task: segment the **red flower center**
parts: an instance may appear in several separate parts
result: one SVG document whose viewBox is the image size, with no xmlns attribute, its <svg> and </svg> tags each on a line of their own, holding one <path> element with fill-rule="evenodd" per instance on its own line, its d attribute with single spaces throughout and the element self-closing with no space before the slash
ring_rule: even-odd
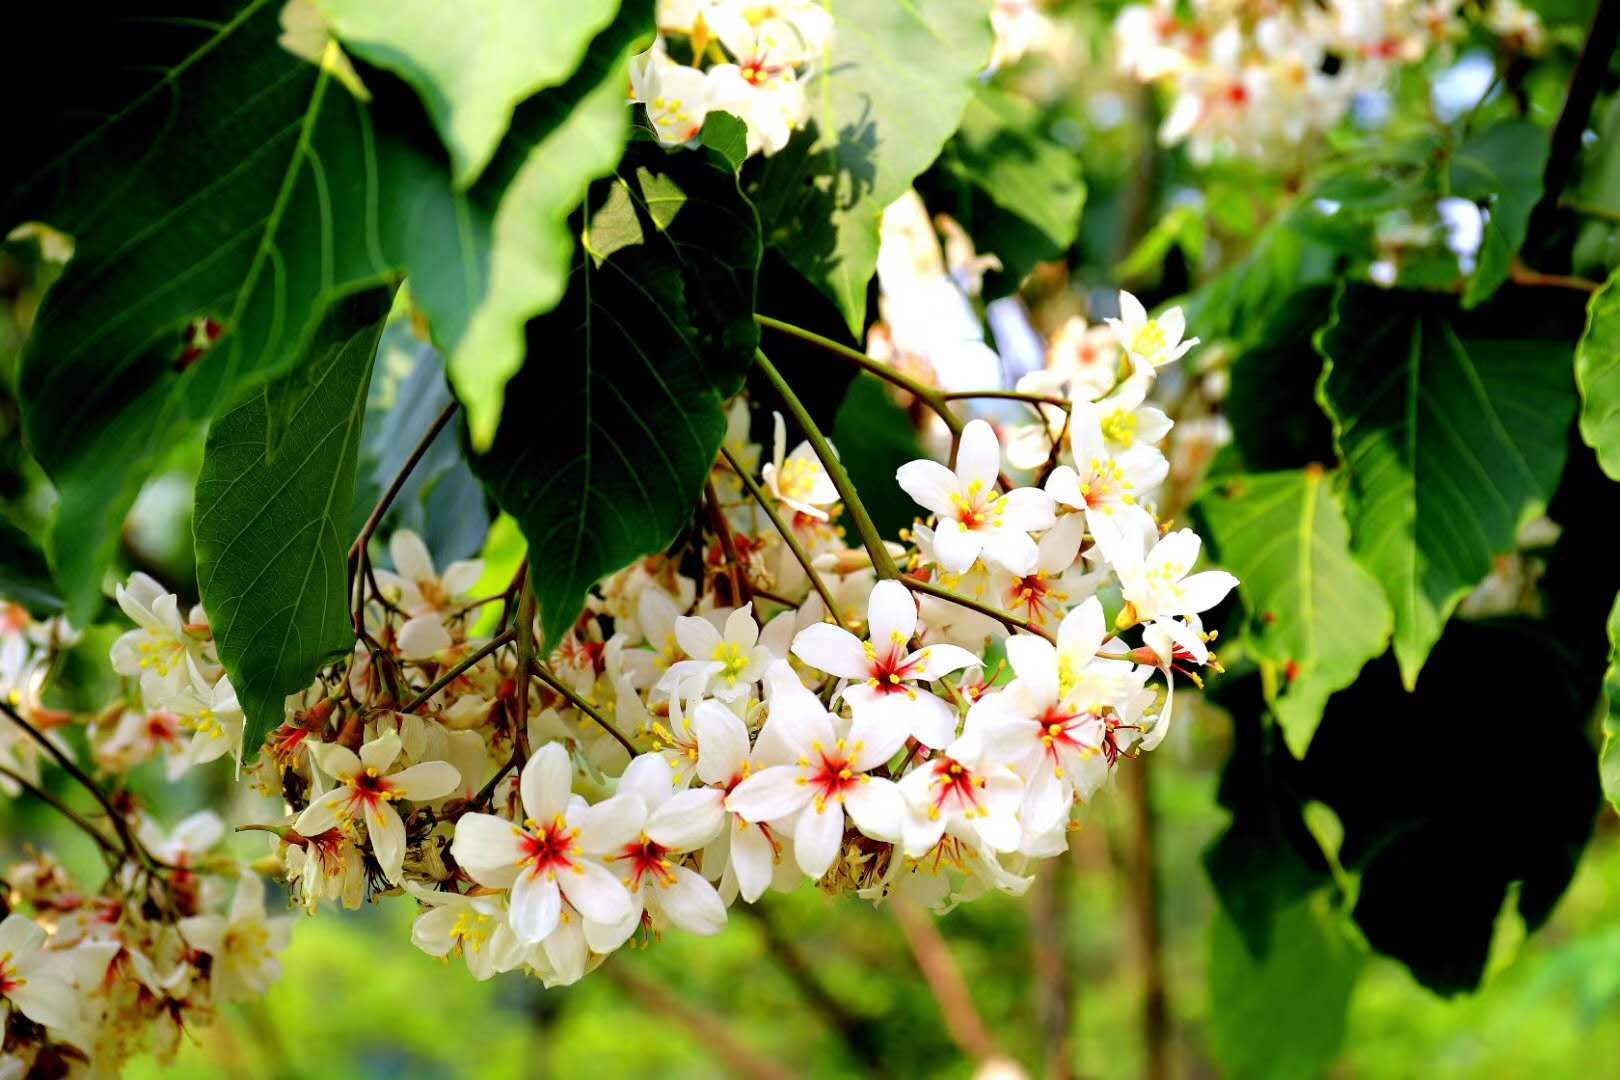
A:
<svg viewBox="0 0 1620 1080">
<path fill-rule="evenodd" d="M 523 855 L 519 864 L 529 866 L 533 873 L 555 872 L 561 869 L 571 869 L 574 865 L 572 857 L 580 851 L 576 843 L 577 830 L 569 830 L 560 814 L 550 823 L 541 827 L 530 821 L 525 823 L 526 828 L 521 843 Z"/>
<path fill-rule="evenodd" d="M 668 849 L 643 835 L 639 841 L 626 845 L 616 860 L 628 860 L 631 868 L 629 887 L 632 891 L 639 890 L 644 879 L 650 878 L 661 886 L 668 887 L 674 884 L 675 879 Z"/>
</svg>

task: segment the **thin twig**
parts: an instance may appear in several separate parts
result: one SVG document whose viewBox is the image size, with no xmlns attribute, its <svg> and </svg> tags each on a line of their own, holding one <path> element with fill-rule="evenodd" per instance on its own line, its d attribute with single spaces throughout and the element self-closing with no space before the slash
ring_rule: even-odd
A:
<svg viewBox="0 0 1620 1080">
<path fill-rule="evenodd" d="M 1061 408 L 1068 413 L 1072 408 L 1072 403 L 1067 399 L 1029 392 L 1013 390 L 975 390 L 965 391 L 942 392 L 939 396 L 944 401 L 979 399 L 993 399 L 1019 401 L 1038 406 L 1045 405 Z"/>
<path fill-rule="evenodd" d="M 808 442 L 832 480 L 849 515 L 852 525 L 871 558 L 877 577 L 891 579 L 899 576 L 899 571 L 846 472 L 813 418 L 781 374 L 760 349 L 756 351 L 756 363 L 803 431 Z"/>
<path fill-rule="evenodd" d="M 533 666 L 536 643 L 534 638 L 537 602 L 533 587 L 532 567 L 526 562 L 516 614 L 516 625 L 509 629 L 516 634 L 517 654 L 517 672 L 521 673 Z M 528 753 L 527 725 L 529 702 L 528 684 L 520 675 L 520 685 L 511 715 L 513 744 L 517 754 L 517 764 L 520 769 L 526 764 Z"/>
<path fill-rule="evenodd" d="M 638 750 L 627 736 L 621 732 L 596 709 L 547 670 L 536 660 L 530 663 L 530 672 L 553 690 L 560 694 L 618 741 L 633 758 L 638 754 Z"/>
<path fill-rule="evenodd" d="M 1559 207 L 1580 215 L 1597 219 L 1613 224 L 1620 224 L 1620 211 L 1599 205 L 1566 199 L 1561 199 L 1558 204 Z"/>
<path fill-rule="evenodd" d="M 809 556 L 795 535 L 782 519 L 759 484 L 741 466 L 729 448 L 722 444 L 720 451 L 727 463 L 765 513 L 804 571 L 833 619 L 842 626 L 843 622 L 830 591 L 814 566 Z"/>
<path fill-rule="evenodd" d="M 1587 293 L 1594 293 L 1602 286 L 1598 282 L 1574 276 L 1543 273 L 1530 268 L 1518 259 L 1514 259 L 1510 271 L 1510 279 L 1514 284 L 1525 287 L 1541 287 L 1562 288 Z"/>
<path fill-rule="evenodd" d="M 0 764 L 0 777 L 5 777 L 59 812 L 93 839 L 105 853 L 121 860 L 126 856 L 116 845 L 89 821 L 55 796 L 34 784 L 19 773 Z"/>
<path fill-rule="evenodd" d="M 944 588 L 908 575 L 901 575 L 899 580 L 914 592 L 920 592 L 972 610 L 996 620 L 1008 627 L 1021 630 L 1041 637 L 1055 644 L 1057 639 L 1050 631 L 995 607 L 976 601 Z"/>
<path fill-rule="evenodd" d="M 412 698 L 410 702 L 400 708 L 401 712 L 410 713 L 428 701 L 458 677 L 483 659 L 515 639 L 515 631 L 508 629 L 490 640 L 439 677 L 425 689 Z"/>
<path fill-rule="evenodd" d="M 738 607 L 747 602 L 751 585 L 740 565 L 731 529 L 719 502 L 712 478 L 705 486 L 705 500 L 726 566 L 727 574 L 731 590 L 731 604 Z"/>
<path fill-rule="evenodd" d="M 1597 4 L 1561 111 L 1551 137 L 1550 149 L 1543 174 L 1542 194 L 1530 216 L 1527 235 L 1539 236 L 1548 234 L 1549 217 L 1554 211 L 1575 170 L 1592 107 L 1602 86 L 1620 35 L 1620 3 L 1606 0 Z"/>
</svg>

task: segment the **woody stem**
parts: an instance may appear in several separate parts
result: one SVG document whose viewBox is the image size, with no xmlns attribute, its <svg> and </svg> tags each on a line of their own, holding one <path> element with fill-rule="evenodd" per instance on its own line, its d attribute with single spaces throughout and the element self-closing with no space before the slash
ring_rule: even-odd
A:
<svg viewBox="0 0 1620 1080">
<path fill-rule="evenodd" d="M 1007 626 L 1039 636 L 1055 644 L 1056 640 L 1052 633 L 1030 622 L 999 609 L 971 599 L 939 586 L 907 575 L 902 575 L 899 580 L 912 591 L 927 594 L 972 610 L 996 620 Z"/>
<path fill-rule="evenodd" d="M 621 732 L 598 710 L 583 699 L 574 691 L 544 668 L 538 661 L 531 661 L 530 668 L 531 674 L 566 699 L 579 710 L 590 718 L 623 746 L 633 759 L 639 753 L 631 740 Z"/>
<path fill-rule="evenodd" d="M 742 468 L 729 448 L 723 445 L 719 450 L 729 466 L 765 513 L 804 571 L 832 617 L 842 626 L 842 621 L 830 591 L 813 565 L 809 556 L 793 532 L 784 522 L 761 487 L 746 470 Z"/>
</svg>

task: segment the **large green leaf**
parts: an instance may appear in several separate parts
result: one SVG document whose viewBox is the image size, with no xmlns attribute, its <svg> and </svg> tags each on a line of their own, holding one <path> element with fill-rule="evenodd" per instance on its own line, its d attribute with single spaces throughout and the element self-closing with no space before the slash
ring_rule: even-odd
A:
<svg viewBox="0 0 1620 1080">
<path fill-rule="evenodd" d="M 59 613 L 63 607 L 45 557 L 35 540 L 10 520 L 0 516 L 0 598 L 20 604 L 36 616 L 51 616 Z"/>
<path fill-rule="evenodd" d="M 591 178 L 610 169 L 627 124 L 621 98 L 628 48 L 651 24 L 650 0 L 632 2 L 596 41 L 575 76 L 517 109 L 508 137 L 474 188 L 455 192 L 447 163 L 408 93 L 379 73 L 366 79 L 377 97 L 368 108 L 329 74 L 278 46 L 277 3 L 255 0 L 218 25 L 194 19 L 138 19 L 127 28 L 125 61 L 145 74 L 109 118 L 87 125 L 84 110 L 67 110 L 0 167 L 0 229 L 27 218 L 46 220 L 76 237 L 76 255 L 42 306 L 22 364 L 20 387 L 30 443 L 62 494 L 51 546 L 74 615 L 82 617 L 96 597 L 123 518 L 147 470 L 175 443 L 252 386 L 282 371 L 302 352 L 328 304 L 407 271 L 473 414 L 475 433 L 492 433 L 504 378 L 522 362 L 521 326 L 558 296 L 571 242 L 562 224 Z M 201 356 L 185 347 L 186 328 L 202 316 L 213 319 L 223 336 Z"/>
<path fill-rule="evenodd" d="M 1222 913 L 1212 921 L 1209 944 L 1210 1044 L 1223 1075 L 1239 1080 L 1319 1077 L 1344 1045 L 1350 997 L 1365 965 L 1366 954 L 1349 938 L 1327 906 L 1325 895 L 1319 894 L 1281 910 L 1276 920 L 1274 945 L 1259 959 L 1250 952 L 1237 926 Z"/>
<path fill-rule="evenodd" d="M 768 240 L 809 280 L 837 303 L 853 334 L 863 335 L 868 285 L 876 267 L 880 215 L 936 157 L 957 126 L 991 51 L 987 6 L 980 0 L 910 0 L 904 3 L 829 0 L 836 27 L 834 43 L 805 92 L 811 106 L 814 135 L 802 134 L 766 165 L 757 196 L 762 219 L 769 224 Z"/>
<path fill-rule="evenodd" d="M 758 218 L 739 190 L 733 166 L 718 150 L 666 152 L 646 141 L 633 146 L 615 177 L 596 188 L 567 291 L 558 309 L 530 324 L 531 348 L 544 348 L 552 363 L 528 365 L 512 383 L 503 420 L 490 450 L 474 458 L 473 466 L 501 507 L 517 520 L 529 542 L 531 564 L 546 569 L 533 577 L 547 651 L 571 626 L 582 608 L 585 591 L 603 576 L 671 543 L 703 490 L 725 429 L 724 402 L 739 390 L 758 340 L 752 316 L 760 247 Z M 736 119 L 722 114 L 710 117 L 706 131 L 735 129 Z"/>
<path fill-rule="evenodd" d="M 1245 614 L 1244 632 L 1251 656 L 1267 668 L 1268 698 L 1294 755 L 1304 757 L 1328 697 L 1353 681 L 1366 662 L 1384 651 L 1391 629 L 1391 612 L 1379 585 L 1350 555 L 1349 533 L 1329 478 L 1318 466 L 1301 470 L 1225 477 L 1200 498 L 1199 509 L 1218 560 L 1238 576 Z"/>
<path fill-rule="evenodd" d="M 265 734 L 282 722 L 285 697 L 308 686 L 321 663 L 352 648 L 354 640 L 346 605 L 346 559 L 358 453 L 373 358 L 388 303 L 370 294 L 339 305 L 318 328 L 306 361 L 284 376 L 251 392 L 243 403 L 217 417 L 210 429 L 196 491 L 194 527 L 200 592 L 214 631 L 216 647 L 247 716 L 244 751 L 255 754 Z M 286 447 L 273 459 L 266 451 L 271 412 L 287 418 Z"/>
<path fill-rule="evenodd" d="M 1332 421 L 1344 464 L 1346 507 L 1355 555 L 1381 584 L 1394 611 L 1394 649 L 1409 687 L 1459 599 L 1489 573 L 1494 555 L 1513 551 L 1519 527 L 1546 507 L 1568 452 L 1566 435 L 1576 405 L 1565 344 L 1523 336 L 1479 336 L 1458 321 L 1450 304 L 1423 294 L 1352 287 L 1339 297 L 1333 321 L 1317 338 L 1326 363 L 1319 393 Z"/>
<path fill-rule="evenodd" d="M 1595 450 L 1604 472 L 1613 479 L 1620 480 L 1620 273 L 1615 273 L 1589 301 L 1587 325 L 1575 351 L 1575 375 L 1581 398 L 1580 429 L 1584 441 Z"/>
<path fill-rule="evenodd" d="M 851 381 L 836 415 L 831 438 L 850 477 L 882 536 L 895 537 L 915 520 L 914 507 L 894 479 L 897 470 L 907 462 L 924 456 L 913 426 L 903 408 L 894 401 L 883 381 L 863 372 Z"/>
<path fill-rule="evenodd" d="M 398 0 L 382 5 L 368 0 L 318 0 L 318 6 L 347 49 L 369 62 L 396 72 L 416 89 L 450 153 L 456 184 L 463 187 L 473 182 L 491 158 L 518 103 L 540 89 L 561 83 L 576 69 L 590 40 L 610 22 L 618 6 L 617 0 L 480 0 L 450 4 L 437 0 Z"/>
<path fill-rule="evenodd" d="M 1471 308 L 1487 300 L 1509 276 L 1512 261 L 1525 241 L 1531 212 L 1542 193 L 1542 176 L 1551 146 L 1547 130 L 1528 120 L 1515 118 L 1501 121 L 1463 143 L 1452 156 L 1450 183 L 1452 194 L 1478 202 L 1489 212 L 1475 267 L 1464 288 L 1462 306 Z"/>
</svg>

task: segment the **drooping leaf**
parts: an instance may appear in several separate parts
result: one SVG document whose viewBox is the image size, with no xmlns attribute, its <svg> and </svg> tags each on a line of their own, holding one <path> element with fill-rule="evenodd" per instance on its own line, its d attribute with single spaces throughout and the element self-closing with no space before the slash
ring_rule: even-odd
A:
<svg viewBox="0 0 1620 1080">
<path fill-rule="evenodd" d="M 1588 323 L 1575 351 L 1575 377 L 1581 394 L 1580 429 L 1584 441 L 1596 451 L 1603 470 L 1611 479 L 1620 480 L 1620 273 L 1616 273 L 1591 298 L 1588 308 Z"/>
<path fill-rule="evenodd" d="M 1529 120 L 1514 118 L 1501 121 L 1463 143 L 1451 159 L 1451 189 L 1454 195 L 1479 202 L 1489 213 L 1475 267 L 1463 290 L 1463 307 L 1472 308 L 1487 300 L 1509 276 L 1512 261 L 1525 241 L 1530 214 L 1542 191 L 1542 178 L 1550 148 L 1549 132 Z"/>
<path fill-rule="evenodd" d="M 974 80 L 989 60 L 991 40 L 987 8 L 978 0 L 915 0 L 905 3 L 871 3 L 866 0 L 827 2 L 837 29 L 832 47 L 805 90 L 814 127 L 766 163 L 756 198 L 768 238 L 807 279 L 836 302 L 852 332 L 859 336 L 865 325 L 867 286 L 876 268 L 880 214 L 931 164 L 955 129 L 973 92 Z"/>
<path fill-rule="evenodd" d="M 1406 684 L 1411 686 L 1442 626 L 1464 594 L 1490 572 L 1492 556 L 1513 550 L 1519 527 L 1545 507 L 1563 467 L 1576 400 L 1562 343 L 1490 327 L 1491 337 L 1458 322 L 1453 307 L 1434 298 L 1411 292 L 1350 288 L 1338 298 L 1333 322 L 1320 333 L 1317 344 L 1326 361 L 1319 393 L 1332 421 L 1343 462 L 1353 552 L 1384 589 L 1394 613 L 1394 646 Z"/>
<path fill-rule="evenodd" d="M 925 456 L 905 411 L 891 399 L 885 385 L 873 375 L 861 373 L 850 384 L 843 402 L 838 409 L 831 440 L 881 535 L 892 538 L 913 522 L 915 507 L 896 482 L 895 475 L 901 464 Z"/>
<path fill-rule="evenodd" d="M 474 411 L 477 430 L 493 429 L 501 382 L 521 362 L 521 325 L 559 294 L 570 242 L 561 223 L 592 177 L 610 168 L 627 123 L 621 99 L 626 50 L 650 24 L 650 0 L 632 2 L 594 42 L 578 74 L 516 110 L 509 136 L 477 185 L 463 194 L 453 190 L 448 164 L 410 96 L 382 75 L 367 79 L 375 98 L 369 106 L 354 99 L 328 70 L 305 62 L 278 46 L 277 4 L 255 0 L 218 25 L 194 19 L 142 19 L 129 23 L 119 60 L 143 76 L 113 107 L 90 111 L 47 95 L 28 141 L 0 165 L 0 229 L 28 219 L 45 220 L 75 237 L 76 255 L 42 306 L 22 363 L 20 387 L 31 446 L 62 494 L 51 546 L 75 616 L 93 603 L 125 513 L 142 478 L 170 445 L 301 355 L 327 305 L 343 295 L 407 273 Z"/>
<path fill-rule="evenodd" d="M 675 538 L 703 490 L 725 429 L 724 401 L 739 390 L 758 340 L 752 313 L 760 246 L 757 218 L 738 188 L 735 170 L 720 151 L 667 153 L 644 141 L 631 148 L 617 174 L 594 192 L 566 295 L 556 310 L 530 324 L 531 348 L 544 348 L 551 363 L 529 365 L 512 384 L 503 421 L 490 451 L 474 456 L 473 467 L 502 508 L 516 519 L 528 541 L 531 564 L 546 568 L 533 579 L 544 632 L 547 652 L 574 623 L 590 585 L 642 555 L 660 550 Z"/>
<path fill-rule="evenodd" d="M 1205 492 L 1198 505 L 1216 559 L 1238 576 L 1245 614 L 1244 635 L 1251 656 L 1268 668 L 1268 698 L 1291 751 L 1303 758 L 1328 697 L 1353 681 L 1365 663 L 1384 651 L 1391 631 L 1391 612 L 1379 585 L 1350 555 L 1349 533 L 1330 478 L 1319 466 L 1300 470 L 1226 477 Z"/>
<path fill-rule="evenodd" d="M 1403 689 L 1396 664 L 1387 657 L 1369 665 L 1354 685 L 1331 698 L 1307 758 L 1300 791 L 1334 809 L 1345 829 L 1340 861 L 1360 878 L 1353 916 L 1373 947 L 1402 961 L 1421 983 L 1442 994 L 1475 988 L 1486 969 L 1494 933 L 1510 886 L 1518 882 L 1517 909 L 1529 931 L 1543 924 L 1574 874 L 1600 802 L 1597 757 L 1588 733 L 1598 682 L 1556 637 L 1559 623 L 1518 618 L 1450 622 L 1412 692 Z M 1419 733 L 1445 745 L 1441 754 L 1406 753 L 1401 743 Z M 1530 732 L 1535 761 L 1515 763 L 1511 749 Z"/>
<path fill-rule="evenodd" d="M 399 0 L 383 5 L 360 0 L 318 0 L 318 6 L 347 49 L 374 65 L 392 70 L 416 88 L 450 154 L 455 182 L 462 188 L 472 183 L 493 155 L 517 104 L 542 88 L 558 85 L 576 69 L 590 40 L 612 20 L 618 0 L 482 0 L 449 4 L 433 0 Z"/>
<path fill-rule="evenodd" d="M 1331 318 L 1334 289 L 1325 285 L 1299 289 L 1265 322 L 1251 344 L 1240 344 L 1230 366 L 1230 386 L 1223 409 L 1231 422 L 1233 445 L 1239 453 L 1244 471 L 1271 471 L 1336 460 L 1330 423 L 1316 400 L 1315 391 L 1323 362 L 1313 346 L 1314 333 Z"/>
<path fill-rule="evenodd" d="M 1318 1077 L 1337 1057 L 1345 1039 L 1350 998 L 1365 965 L 1366 954 L 1350 939 L 1326 904 L 1326 897 L 1320 893 L 1281 910 L 1275 922 L 1273 947 L 1260 959 L 1252 955 L 1234 922 L 1221 913 L 1212 922 L 1209 941 L 1210 1045 L 1223 1075 L 1239 1080 Z"/>
<path fill-rule="evenodd" d="M 320 664 L 352 648 L 354 639 L 347 610 L 346 563 L 357 459 L 371 370 L 388 298 L 369 294 L 339 304 L 318 328 L 305 361 L 288 374 L 257 389 L 211 424 L 197 486 L 194 526 L 199 585 L 219 654 L 246 714 L 245 754 L 255 754 L 265 734 L 282 722 L 285 697 L 308 686 Z M 267 452 L 267 428 L 273 408 L 287 419 L 287 444 L 273 459 Z"/>
</svg>

